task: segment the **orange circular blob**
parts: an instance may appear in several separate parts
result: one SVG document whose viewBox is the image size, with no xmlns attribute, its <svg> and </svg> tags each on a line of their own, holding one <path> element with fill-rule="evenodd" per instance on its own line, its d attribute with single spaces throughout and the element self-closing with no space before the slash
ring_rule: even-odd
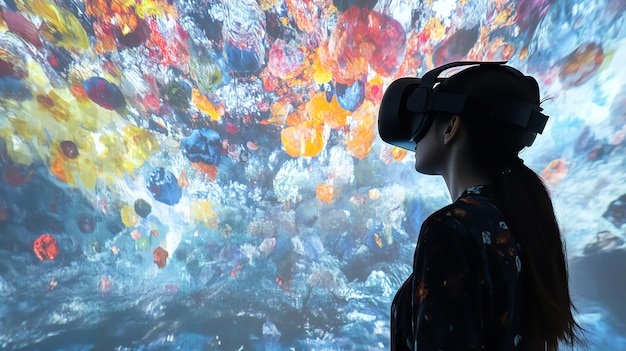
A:
<svg viewBox="0 0 626 351">
<path fill-rule="evenodd" d="M 154 261 L 157 265 L 160 270 L 166 266 L 166 262 L 169 255 L 167 251 L 161 247 L 157 247 L 153 252 L 154 257 Z"/>
<path fill-rule="evenodd" d="M 318 184 L 316 188 L 316 195 L 318 199 L 329 204 L 331 204 L 335 198 L 336 196 L 336 190 L 334 186 L 330 184 Z"/>
<path fill-rule="evenodd" d="M 401 161 L 407 154 L 409 152 L 405 149 L 394 146 L 392 149 L 391 154 L 392 152 L 392 158 L 397 161 Z"/>
</svg>

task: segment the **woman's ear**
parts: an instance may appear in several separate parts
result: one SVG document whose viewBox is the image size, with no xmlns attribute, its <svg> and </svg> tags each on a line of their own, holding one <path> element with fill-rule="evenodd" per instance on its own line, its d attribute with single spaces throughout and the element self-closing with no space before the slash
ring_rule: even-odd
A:
<svg viewBox="0 0 626 351">
<path fill-rule="evenodd" d="M 448 123 L 445 127 L 444 131 L 443 138 L 444 145 L 448 145 L 452 143 L 456 139 L 457 139 L 460 132 L 461 123 L 461 119 L 459 115 L 455 115 L 450 118 Z"/>
</svg>

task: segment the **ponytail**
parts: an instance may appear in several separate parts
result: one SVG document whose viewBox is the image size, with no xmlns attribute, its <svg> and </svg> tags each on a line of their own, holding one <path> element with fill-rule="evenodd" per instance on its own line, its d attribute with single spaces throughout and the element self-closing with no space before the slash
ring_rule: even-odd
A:
<svg viewBox="0 0 626 351">
<path fill-rule="evenodd" d="M 539 350 L 556 351 L 560 342 L 573 348 L 574 344 L 582 343 L 578 335 L 581 328 L 574 319 L 572 313 L 574 307 L 569 294 L 567 266 L 565 250 L 551 200 L 545 185 L 536 173 L 525 165 L 518 159 L 500 174 L 499 191 L 501 209 L 508 225 L 520 246 L 523 308 L 523 350 Z"/>
</svg>

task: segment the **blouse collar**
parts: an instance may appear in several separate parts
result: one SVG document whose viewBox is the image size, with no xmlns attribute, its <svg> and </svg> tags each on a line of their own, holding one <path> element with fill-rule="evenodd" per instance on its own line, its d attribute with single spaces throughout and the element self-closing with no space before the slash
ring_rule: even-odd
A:
<svg viewBox="0 0 626 351">
<path fill-rule="evenodd" d="M 489 185 L 478 185 L 467 188 L 464 192 L 463 192 L 459 198 L 475 197 L 475 196 L 491 198 L 495 198 L 495 190 L 493 186 Z"/>
</svg>

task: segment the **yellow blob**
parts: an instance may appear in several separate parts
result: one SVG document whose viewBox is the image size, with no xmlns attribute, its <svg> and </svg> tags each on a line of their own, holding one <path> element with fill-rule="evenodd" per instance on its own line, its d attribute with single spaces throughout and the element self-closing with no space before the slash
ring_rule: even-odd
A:
<svg viewBox="0 0 626 351">
<path fill-rule="evenodd" d="M 270 117 L 269 121 L 274 124 L 278 125 L 282 125 L 285 121 L 292 110 L 292 106 L 290 102 L 286 99 L 280 99 L 274 103 L 270 107 Z"/>
<path fill-rule="evenodd" d="M 191 203 L 190 208 L 190 220 L 192 221 L 201 223 L 207 227 L 217 227 L 217 213 L 213 209 L 213 203 L 209 201 L 205 200 L 198 200 Z"/>
<path fill-rule="evenodd" d="M 121 219 L 123 223 L 125 226 L 130 227 L 135 226 L 138 222 L 140 218 L 135 211 L 133 206 L 129 205 L 125 205 L 121 210 L 120 213 Z"/>
<path fill-rule="evenodd" d="M 14 131 L 6 131 L 10 133 L 14 132 L 26 140 L 32 141 L 35 140 L 44 140 L 44 133 L 41 124 L 42 117 L 43 117 L 39 111 L 31 114 L 32 110 L 30 111 L 22 113 L 17 112 L 21 114 L 8 119 Z M 13 146 L 18 148 L 23 141 L 17 140 L 19 141 L 13 141 L 16 145 Z M 7 140 L 11 139 L 12 135 L 9 133 Z M 31 106 L 26 105 L 27 108 Z"/>
<path fill-rule="evenodd" d="M 110 123 L 113 119 L 114 115 L 109 111 L 102 108 L 94 103 L 90 100 L 78 99 L 77 104 L 81 113 L 80 121 L 82 125 L 82 127 L 92 132 L 98 132 L 106 128 Z"/>
<path fill-rule="evenodd" d="M 259 0 L 259 5 L 263 11 L 267 11 L 271 9 L 271 7 L 275 6 L 277 4 L 277 0 Z"/>
<path fill-rule="evenodd" d="M 46 40 L 69 49 L 87 49 L 90 44 L 87 34 L 80 22 L 71 12 L 55 5 L 54 3 L 43 0 L 24 0 L 19 4 L 23 4 L 22 9 L 27 11 L 41 18 L 44 22 L 40 28 L 40 33 Z"/>
<path fill-rule="evenodd" d="M 9 157 L 13 162 L 23 165 L 31 165 L 34 160 L 34 156 L 31 149 L 27 143 L 21 138 L 17 136 L 11 136 L 13 137 L 3 138 L 8 141 L 6 144 L 6 150 Z"/>
<path fill-rule="evenodd" d="M 134 125 L 128 125 L 123 129 L 124 133 L 122 137 L 123 142 L 126 147 L 125 157 L 122 163 L 123 169 L 127 172 L 131 172 L 138 168 L 151 156 L 153 152 L 159 149 L 158 141 L 156 139 L 150 132 Z"/>
<path fill-rule="evenodd" d="M 377 233 L 374 234 L 376 245 L 381 248 L 383 247 L 383 245 L 382 240 L 379 234 Z"/>
<path fill-rule="evenodd" d="M 323 65 L 318 54 L 316 52 L 314 59 L 312 67 L 314 71 L 313 77 L 314 81 L 318 84 L 324 84 L 330 82 L 332 78 L 332 74 L 325 65 Z"/>
<path fill-rule="evenodd" d="M 311 99 L 306 105 L 306 110 L 310 117 L 312 119 L 321 123 L 324 123 L 333 129 L 345 126 L 349 112 L 340 106 L 335 96 L 334 95 L 330 102 L 326 101 L 326 92 L 320 92 L 311 98 Z"/>
<path fill-rule="evenodd" d="M 93 161 L 93 160 L 87 158 L 84 156 L 79 160 L 80 164 L 78 170 L 78 175 L 83 185 L 87 188 L 92 190 L 95 189 L 97 178 L 97 168 Z"/>
<path fill-rule="evenodd" d="M 323 126 L 315 121 L 307 121 L 300 125 L 294 126 L 286 128 L 281 131 L 281 140 L 287 154 L 293 157 L 306 156 L 312 157 L 317 155 L 325 148 L 326 138 Z"/>
<path fill-rule="evenodd" d="M 48 111 L 58 121 L 67 121 L 71 116 L 70 111 L 70 107 L 68 101 L 57 92 L 57 90 L 53 89 L 46 95 L 38 95 L 37 98 L 40 107 Z"/>
<path fill-rule="evenodd" d="M 368 195 L 371 200 L 377 200 L 379 197 L 380 199 L 381 194 L 380 190 L 376 189 L 378 188 L 373 188 L 368 191 Z"/>
<path fill-rule="evenodd" d="M 520 55 L 520 59 L 522 60 L 526 59 L 526 58 L 528 55 L 528 49 L 529 48 L 525 47 L 521 50 Z"/>
<path fill-rule="evenodd" d="M 199 109 L 203 112 L 210 116 L 211 121 L 219 121 L 220 117 L 224 114 L 224 110 L 222 106 L 217 107 L 197 89 L 195 87 L 192 92 L 192 103 Z"/>
<path fill-rule="evenodd" d="M 427 30 L 428 29 L 429 33 L 429 37 L 431 40 L 435 40 L 435 41 L 440 39 L 445 35 L 446 31 L 446 26 L 442 23 L 440 19 L 435 17 L 431 17 L 428 21 L 426 25 Z"/>
<path fill-rule="evenodd" d="M 51 85 L 49 80 L 41 65 L 36 61 L 29 57 L 26 61 L 27 66 L 28 70 L 28 75 L 25 79 L 26 82 L 28 82 L 32 90 L 33 94 L 45 94 L 51 89 Z"/>
<path fill-rule="evenodd" d="M 142 18 L 149 16 L 154 17 L 163 17 L 165 13 L 174 17 L 178 17 L 177 12 L 176 6 L 171 5 L 166 1 L 143 0 L 138 6 L 136 0 L 131 0 L 133 1 L 129 1 L 131 6 L 134 5 L 136 6 L 135 11 L 138 16 Z"/>
<path fill-rule="evenodd" d="M 393 159 L 397 161 L 401 161 L 404 158 L 408 152 L 408 150 L 394 146 L 391 151 Z"/>
<path fill-rule="evenodd" d="M 350 128 L 346 140 L 346 151 L 353 156 L 359 159 L 363 159 L 368 156 L 371 150 L 372 144 L 376 137 L 374 132 L 376 127 L 377 122 L 375 109 L 372 103 L 366 100 L 360 108 L 352 115 L 353 123 L 350 123 Z"/>
</svg>

